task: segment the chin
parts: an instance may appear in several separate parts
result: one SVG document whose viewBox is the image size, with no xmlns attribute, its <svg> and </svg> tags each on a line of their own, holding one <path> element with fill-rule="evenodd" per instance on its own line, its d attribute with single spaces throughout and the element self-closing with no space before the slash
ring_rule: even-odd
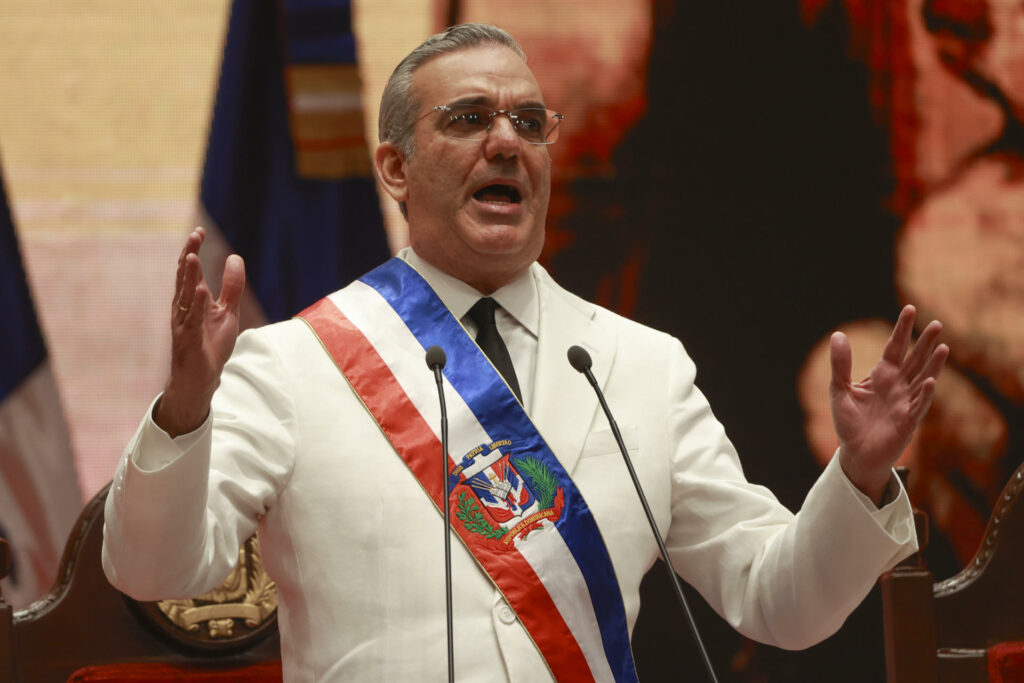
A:
<svg viewBox="0 0 1024 683">
<path fill-rule="evenodd" d="M 525 223 L 493 223 L 475 226 L 465 233 L 468 242 L 476 252 L 497 255 L 515 253 L 530 248 L 531 243 L 535 242 L 541 246 L 543 242 L 543 230 L 531 222 Z"/>
<path fill-rule="evenodd" d="M 515 271 L 527 266 L 539 256 L 542 244 L 536 247 L 532 244 L 519 240 L 510 242 L 492 241 L 471 246 L 473 252 L 491 263 L 491 267 L 500 267 L 504 265 L 510 265 Z"/>
</svg>

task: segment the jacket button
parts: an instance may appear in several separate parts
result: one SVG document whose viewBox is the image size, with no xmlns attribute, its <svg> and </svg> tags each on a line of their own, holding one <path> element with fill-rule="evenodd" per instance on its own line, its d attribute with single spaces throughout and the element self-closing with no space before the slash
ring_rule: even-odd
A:
<svg viewBox="0 0 1024 683">
<path fill-rule="evenodd" d="M 510 625 L 517 621 L 517 617 L 515 613 L 507 603 L 503 601 L 498 609 L 498 614 L 499 620 L 505 624 Z"/>
</svg>

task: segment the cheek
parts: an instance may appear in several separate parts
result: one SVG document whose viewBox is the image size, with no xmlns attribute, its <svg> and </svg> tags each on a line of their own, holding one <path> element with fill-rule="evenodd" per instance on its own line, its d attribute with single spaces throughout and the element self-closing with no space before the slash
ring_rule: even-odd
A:
<svg viewBox="0 0 1024 683">
<path fill-rule="evenodd" d="M 534 184 L 534 195 L 533 204 L 538 211 L 545 212 L 548 206 L 550 197 L 550 177 L 547 173 L 543 173 L 536 177 Z"/>
<path fill-rule="evenodd" d="M 463 187 L 460 183 L 457 175 L 452 167 L 442 164 L 438 164 L 433 168 L 424 185 L 424 191 L 431 195 L 426 200 L 438 205 L 450 206 L 458 204 L 461 200 L 463 193 Z"/>
<path fill-rule="evenodd" d="M 536 203 L 542 203 L 546 206 L 550 193 L 551 162 L 545 148 L 541 157 L 533 160 L 531 164 L 531 176 Z"/>
<path fill-rule="evenodd" d="M 430 207 L 446 207 L 450 205 L 452 192 L 449 181 L 440 173 L 432 174 L 428 173 L 419 178 L 414 191 L 417 201 L 421 206 Z"/>
</svg>

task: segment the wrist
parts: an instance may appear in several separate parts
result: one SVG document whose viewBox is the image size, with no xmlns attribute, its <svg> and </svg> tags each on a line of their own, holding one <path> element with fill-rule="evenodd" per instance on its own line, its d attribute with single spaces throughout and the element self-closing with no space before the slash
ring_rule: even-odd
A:
<svg viewBox="0 0 1024 683">
<path fill-rule="evenodd" d="M 877 506 L 881 506 L 887 492 L 892 472 L 890 466 L 864 465 L 864 458 L 845 450 L 841 446 L 839 454 L 840 464 L 843 471 L 848 480 Z"/>
<path fill-rule="evenodd" d="M 171 389 L 167 387 L 154 407 L 152 415 L 155 424 L 172 438 L 195 431 L 205 422 L 210 411 L 210 398 L 185 399 Z"/>
</svg>

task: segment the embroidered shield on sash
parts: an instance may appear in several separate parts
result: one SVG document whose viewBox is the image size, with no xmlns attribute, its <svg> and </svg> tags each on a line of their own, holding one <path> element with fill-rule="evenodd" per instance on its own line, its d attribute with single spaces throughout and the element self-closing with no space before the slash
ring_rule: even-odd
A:
<svg viewBox="0 0 1024 683">
<path fill-rule="evenodd" d="M 554 524 L 561 516 L 564 505 L 564 494 L 555 474 L 540 458 L 515 454 L 512 440 L 500 440 L 487 445 L 480 445 L 465 455 L 459 464 L 450 470 L 449 486 L 457 502 L 456 518 L 462 522 L 466 530 L 492 540 L 499 540 L 507 548 L 547 521 Z"/>
</svg>

